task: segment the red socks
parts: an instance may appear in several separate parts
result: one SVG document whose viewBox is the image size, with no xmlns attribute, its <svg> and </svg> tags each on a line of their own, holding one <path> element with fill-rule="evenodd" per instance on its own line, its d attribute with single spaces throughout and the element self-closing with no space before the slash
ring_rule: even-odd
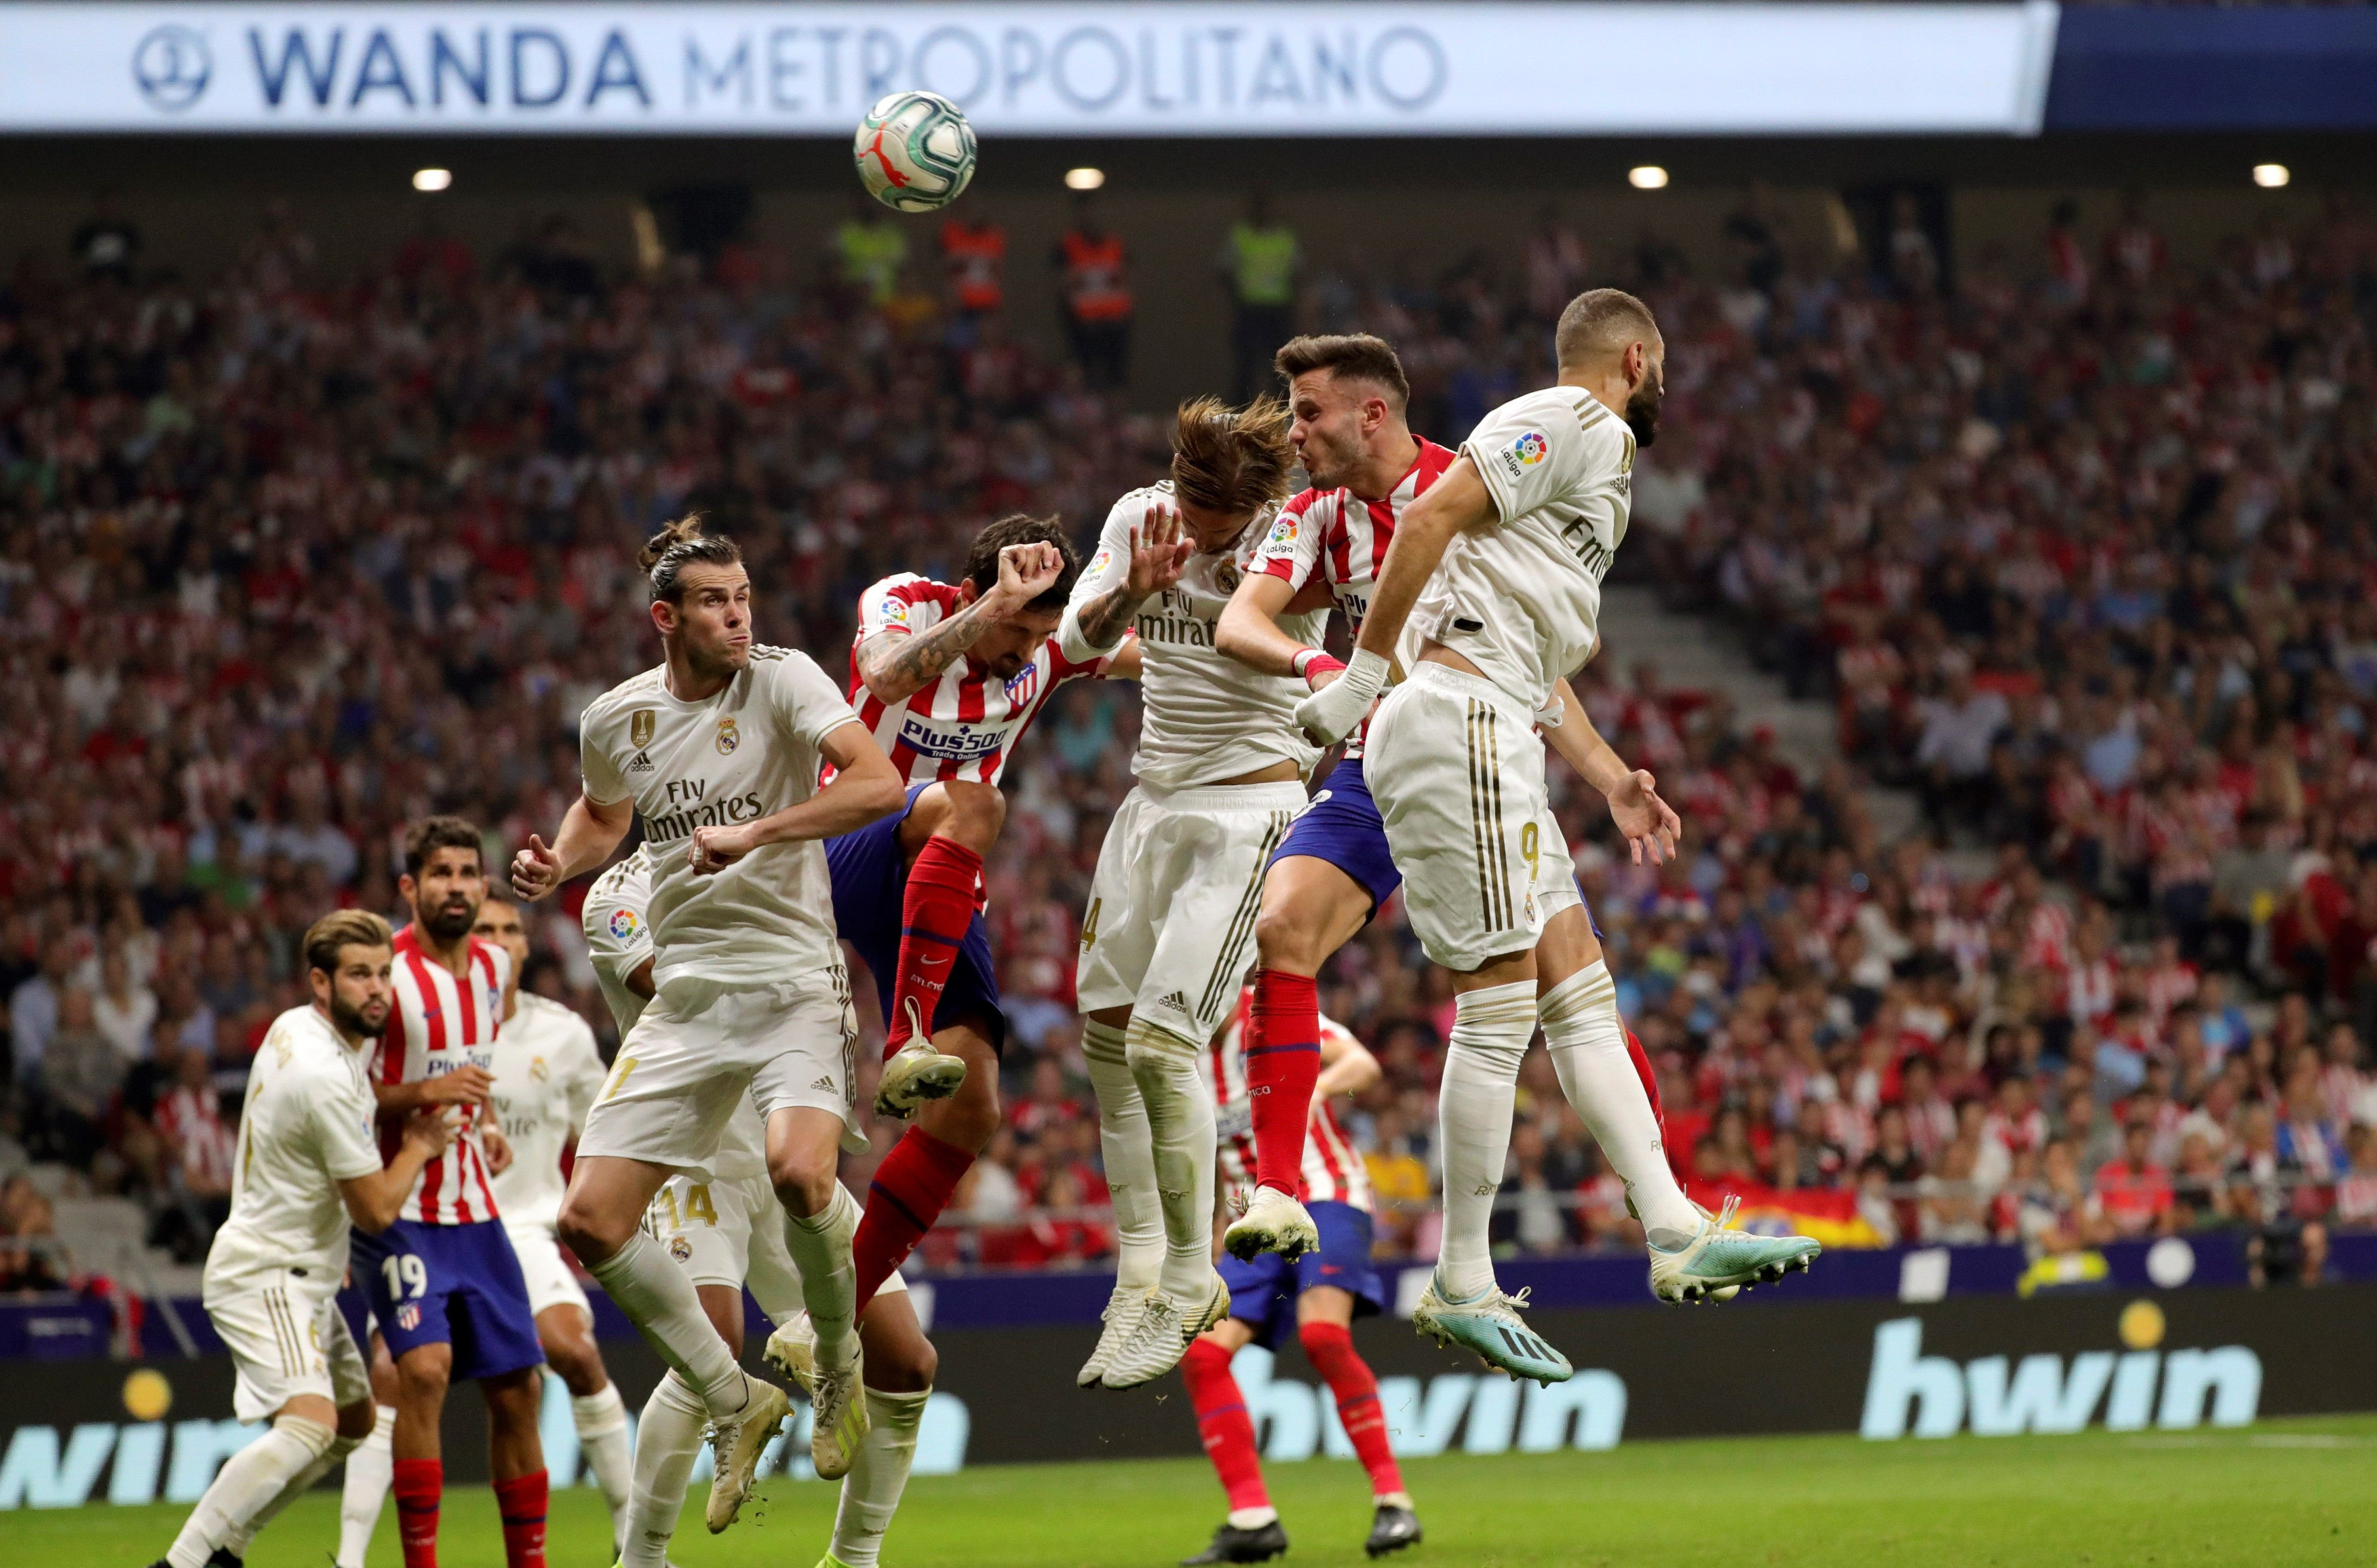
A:
<svg viewBox="0 0 2377 1568">
<path fill-rule="evenodd" d="M 1252 1028 L 1244 1053 L 1260 1183 L 1298 1197 L 1303 1190 L 1301 1173 L 1312 1098 L 1320 1068 L 1317 986 L 1315 979 L 1264 968 L 1257 971 L 1250 1012 Z"/>
<path fill-rule="evenodd" d="M 927 839 L 909 871 L 903 894 L 902 928 L 890 1016 L 887 1021 L 887 1057 L 918 1032 L 928 1038 L 955 955 L 970 930 L 984 861 L 976 851 L 950 838 L 936 836 Z"/>
<path fill-rule="evenodd" d="M 492 1486 L 498 1505 L 508 1568 L 546 1568 L 545 1542 L 548 1499 L 548 1474 L 544 1469 L 507 1480 L 496 1480 Z"/>
<path fill-rule="evenodd" d="M 853 1242 L 857 1309 L 863 1311 L 882 1284 L 908 1255 L 949 1204 L 961 1179 L 974 1161 L 976 1156 L 912 1126 L 878 1165 Z"/>
<path fill-rule="evenodd" d="M 404 1568 L 437 1568 L 436 1547 L 442 1491 L 442 1459 L 395 1459 L 392 1465 L 392 1491 L 396 1501 Z"/>
<path fill-rule="evenodd" d="M 1189 1346 L 1180 1364 L 1197 1419 L 1202 1443 L 1219 1476 L 1232 1512 L 1270 1507 L 1257 1456 L 1255 1431 L 1240 1390 L 1232 1373 L 1230 1354 L 1211 1339 L 1200 1337 Z"/>
<path fill-rule="evenodd" d="M 1312 1322 L 1299 1325 L 1298 1336 L 1307 1356 L 1334 1392 L 1341 1423 L 1369 1476 L 1375 1497 L 1404 1491 L 1384 1421 L 1374 1374 L 1354 1347 L 1349 1329 L 1334 1323 Z"/>
<path fill-rule="evenodd" d="M 1664 1114 L 1660 1089 L 1656 1073 L 1642 1044 L 1631 1029 L 1627 1028 L 1625 1036 L 1630 1057 L 1646 1092 L 1654 1118 L 1660 1124 L 1664 1139 Z"/>
</svg>

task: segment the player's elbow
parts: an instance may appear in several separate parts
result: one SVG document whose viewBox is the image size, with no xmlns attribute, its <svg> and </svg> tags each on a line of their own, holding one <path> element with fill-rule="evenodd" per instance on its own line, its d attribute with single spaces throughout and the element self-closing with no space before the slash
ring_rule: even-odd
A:
<svg viewBox="0 0 2377 1568">
<path fill-rule="evenodd" d="M 1234 598 L 1225 607 L 1215 626 L 1214 647 L 1225 657 L 1243 661 L 1249 659 L 1257 645 L 1258 633 L 1251 622 L 1260 619 L 1259 613 Z"/>
</svg>

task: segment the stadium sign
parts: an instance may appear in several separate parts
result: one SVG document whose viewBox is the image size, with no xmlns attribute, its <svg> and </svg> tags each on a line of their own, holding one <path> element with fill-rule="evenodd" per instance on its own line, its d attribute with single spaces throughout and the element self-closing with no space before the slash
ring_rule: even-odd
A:
<svg viewBox="0 0 2377 1568">
<path fill-rule="evenodd" d="M 2052 0 L 2013 4 L 1535 3 L 1492 4 L 13 4 L 0 7 L 0 131 L 32 132 L 574 135 L 848 135 L 864 109 L 888 91 L 923 88 L 956 100 L 986 135 L 1276 136 L 1789 133 L 2036 134 L 2041 123 L 2059 15 Z"/>
</svg>

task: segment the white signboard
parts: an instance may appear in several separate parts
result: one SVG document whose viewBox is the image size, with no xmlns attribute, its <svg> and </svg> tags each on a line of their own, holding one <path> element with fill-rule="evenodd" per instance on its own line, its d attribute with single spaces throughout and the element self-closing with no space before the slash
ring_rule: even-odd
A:
<svg viewBox="0 0 2377 1568">
<path fill-rule="evenodd" d="M 926 88 L 954 99 L 990 135 L 1305 136 L 1679 133 L 2037 133 L 2057 22 L 2054 4 L 9 4 L 0 5 L 0 131 L 576 134 L 846 135 L 866 106 L 890 89 Z"/>
</svg>

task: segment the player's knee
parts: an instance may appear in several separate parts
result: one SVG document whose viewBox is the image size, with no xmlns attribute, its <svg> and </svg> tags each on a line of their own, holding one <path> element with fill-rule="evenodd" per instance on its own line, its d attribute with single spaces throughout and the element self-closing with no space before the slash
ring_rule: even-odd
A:
<svg viewBox="0 0 2377 1568">
<path fill-rule="evenodd" d="M 867 1384 L 880 1392 L 896 1394 L 923 1392 L 932 1387 L 938 1372 L 938 1352 L 928 1340 L 920 1336 L 905 1336 L 882 1359 L 870 1358 L 866 1365 Z"/>
<path fill-rule="evenodd" d="M 601 1359 L 591 1340 L 577 1336 L 557 1336 L 543 1343 L 546 1364 L 563 1382 L 573 1396 L 582 1397 L 598 1391 L 605 1379 Z"/>
<path fill-rule="evenodd" d="M 833 1187 L 837 1180 L 838 1148 L 830 1145 L 820 1149 L 772 1152 L 769 1156 L 770 1179 L 780 1203 L 791 1213 L 804 1218 L 822 1212 L 831 1200 Z"/>
<path fill-rule="evenodd" d="M 337 1409 L 336 1434 L 341 1441 L 359 1442 L 370 1435 L 376 1423 L 376 1414 L 374 1398 L 366 1397 Z"/>
<path fill-rule="evenodd" d="M 403 1357 L 397 1364 L 400 1398 L 407 1403 L 425 1399 L 443 1400 L 450 1379 L 450 1358 L 444 1355 L 435 1355 L 425 1351 Z"/>
<path fill-rule="evenodd" d="M 980 853 L 987 850 L 996 841 L 1003 826 L 1007 807 L 1003 791 L 994 785 L 952 781 L 943 786 L 947 798 L 946 813 L 937 832 L 953 838 Z"/>
<path fill-rule="evenodd" d="M 493 1424 L 508 1431 L 533 1430 L 538 1424 L 542 1411 L 542 1375 L 540 1368 L 531 1367 L 500 1378 L 485 1380 L 482 1384 Z"/>
<path fill-rule="evenodd" d="M 565 1199 L 556 1219 L 556 1235 L 577 1258 L 591 1265 L 607 1259 L 624 1246 L 636 1229 L 639 1215 L 618 1217 L 603 1214 L 597 1206 L 586 1200 L 574 1189 Z"/>
<path fill-rule="evenodd" d="M 1267 906 L 1258 914 L 1255 930 L 1259 966 L 1309 976 L 1317 971 L 1321 956 L 1317 951 L 1319 938 L 1311 921 L 1297 919 L 1290 909 Z"/>
</svg>

